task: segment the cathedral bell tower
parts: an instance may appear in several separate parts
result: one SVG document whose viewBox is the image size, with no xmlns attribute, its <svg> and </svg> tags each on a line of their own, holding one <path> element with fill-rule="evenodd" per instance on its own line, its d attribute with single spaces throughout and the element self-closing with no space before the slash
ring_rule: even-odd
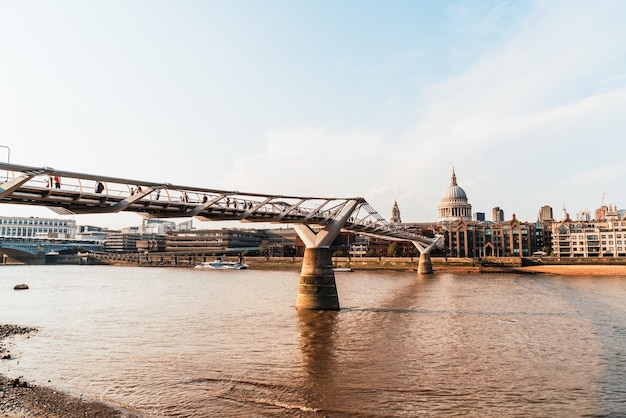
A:
<svg viewBox="0 0 626 418">
<path fill-rule="evenodd" d="M 400 224 L 401 222 L 400 211 L 398 206 L 397 201 L 394 200 L 394 204 L 392 210 L 392 214 L 390 219 L 390 223 L 393 224 Z"/>
</svg>

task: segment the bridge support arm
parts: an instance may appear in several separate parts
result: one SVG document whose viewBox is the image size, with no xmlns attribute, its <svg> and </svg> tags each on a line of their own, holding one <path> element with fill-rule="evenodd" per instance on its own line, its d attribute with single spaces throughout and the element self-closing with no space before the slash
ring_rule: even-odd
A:
<svg viewBox="0 0 626 418">
<path fill-rule="evenodd" d="M 40 170 L 25 172 L 18 176 L 0 185 L 0 199 L 5 197 L 11 195 L 11 193 L 36 176 L 46 172 L 44 169 Z"/>
<path fill-rule="evenodd" d="M 204 203 L 198 206 L 191 210 L 187 213 L 190 217 L 198 215 L 200 213 L 214 204 L 226 197 L 226 194 L 221 194 L 211 200 Z"/>
<path fill-rule="evenodd" d="M 418 250 L 420 252 L 420 256 L 418 268 L 418 274 L 433 274 L 432 262 L 430 257 L 430 253 L 434 247 L 438 244 L 440 238 L 436 236 L 434 240 L 428 245 L 422 242 L 418 241 L 412 241 L 412 242 Z"/>
<path fill-rule="evenodd" d="M 157 187 L 147 187 L 146 189 L 140 192 L 136 192 L 136 193 L 130 196 L 114 205 L 108 208 L 109 212 L 117 213 L 125 209 L 135 202 L 148 195 L 153 191 L 157 189 Z"/>
<path fill-rule="evenodd" d="M 296 307 L 298 309 L 329 310 L 340 310 L 332 261 L 332 255 L 330 251 L 330 246 L 357 206 L 359 202 L 355 200 L 348 203 L 337 219 L 331 221 L 318 231 L 315 231 L 305 224 L 295 224 L 294 229 L 306 246 L 302 267 Z"/>
<path fill-rule="evenodd" d="M 431 250 L 435 247 L 438 241 L 435 241 L 427 245 L 424 243 L 417 241 L 412 241 L 412 242 L 416 248 L 417 248 L 421 255 L 425 253 L 430 254 Z"/>
</svg>

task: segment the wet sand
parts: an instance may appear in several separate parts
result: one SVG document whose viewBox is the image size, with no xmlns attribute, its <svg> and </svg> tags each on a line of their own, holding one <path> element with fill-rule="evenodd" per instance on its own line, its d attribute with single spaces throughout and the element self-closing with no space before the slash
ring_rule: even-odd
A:
<svg viewBox="0 0 626 418">
<path fill-rule="evenodd" d="M 592 276 L 596 275 L 615 276 L 626 276 L 626 265 L 541 265 L 539 266 L 529 266 L 516 268 L 518 271 L 558 275 L 579 275 Z"/>
<path fill-rule="evenodd" d="M 141 415 L 110 405 L 69 395 L 50 388 L 30 384 L 21 378 L 13 379 L 0 375 L 0 418 L 15 418 L 19 417 L 38 418 L 62 418 L 85 417 L 93 418 L 120 417 L 137 418 Z M 10 352 L 4 340 L 12 335 L 36 333 L 36 329 L 0 324 L 0 361 L 12 361 Z"/>
</svg>

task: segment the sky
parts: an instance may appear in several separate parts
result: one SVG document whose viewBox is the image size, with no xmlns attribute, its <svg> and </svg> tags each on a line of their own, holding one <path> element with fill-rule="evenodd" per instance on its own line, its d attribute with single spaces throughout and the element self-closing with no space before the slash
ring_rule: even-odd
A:
<svg viewBox="0 0 626 418">
<path fill-rule="evenodd" d="M 363 197 L 388 220 L 396 200 L 404 222 L 436 222 L 437 208 L 450 183 L 453 168 L 474 212 L 485 212 L 488 220 L 496 205 L 504 210 L 505 218 L 534 222 L 541 206 L 550 205 L 558 219 L 564 206 L 572 216 L 586 209 L 593 211 L 603 202 L 626 208 L 623 194 L 626 171 L 626 1 L 539 1 L 302 0 L 158 1 L 0 0 L 0 160 L 30 166 L 46 166 L 61 170 L 244 192 L 330 197 Z M 118 228 L 140 224 L 140 216 L 123 214 L 75 216 L 77 223 Z M 49 209 L 1 204 L 0 216 L 58 217 Z"/>
</svg>

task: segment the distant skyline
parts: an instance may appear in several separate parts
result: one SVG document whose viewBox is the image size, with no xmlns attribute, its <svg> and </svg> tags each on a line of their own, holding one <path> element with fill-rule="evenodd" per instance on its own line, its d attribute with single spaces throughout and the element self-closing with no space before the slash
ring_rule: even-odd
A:
<svg viewBox="0 0 626 418">
<path fill-rule="evenodd" d="M 602 202 L 623 208 L 623 180 L 626 174 L 626 117 L 626 1 L 363 1 L 158 1 L 0 1 L 0 145 L 10 146 L 12 163 L 136 179 L 259 193 L 341 197 L 362 196 L 388 220 L 395 199 L 405 222 L 436 222 L 438 205 L 449 184 L 452 166 L 474 212 L 490 215 L 493 207 L 503 208 L 507 221 L 514 213 L 521 221 L 535 221 L 540 207 L 550 205 L 557 219 L 564 205 L 572 216 L 586 209 L 593 212 Z M 121 228 L 142 222 L 136 214 L 75 216 L 77 223 Z M 0 216 L 58 217 L 50 209 L 0 205 Z M 222 224 L 193 222 L 197 227 L 220 228 Z M 0 160 L 7 161 L 7 150 L 0 147 Z"/>
</svg>

